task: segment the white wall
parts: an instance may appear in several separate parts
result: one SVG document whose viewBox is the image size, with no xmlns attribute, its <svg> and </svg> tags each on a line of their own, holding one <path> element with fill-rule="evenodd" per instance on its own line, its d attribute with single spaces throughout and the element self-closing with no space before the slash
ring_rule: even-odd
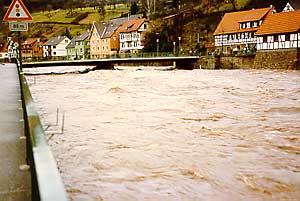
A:
<svg viewBox="0 0 300 201">
<path fill-rule="evenodd" d="M 287 41 L 287 38 L 285 34 L 282 34 L 278 35 L 278 41 L 275 42 L 274 40 L 274 36 L 273 35 L 269 36 L 265 36 L 267 37 L 267 41 L 264 42 L 264 37 L 260 36 L 257 40 L 257 50 L 266 50 L 281 49 L 298 48 L 296 47 L 300 48 L 300 34 L 299 32 L 297 37 L 297 33 L 292 33 L 294 34 L 288 34 L 290 40 Z"/>
</svg>

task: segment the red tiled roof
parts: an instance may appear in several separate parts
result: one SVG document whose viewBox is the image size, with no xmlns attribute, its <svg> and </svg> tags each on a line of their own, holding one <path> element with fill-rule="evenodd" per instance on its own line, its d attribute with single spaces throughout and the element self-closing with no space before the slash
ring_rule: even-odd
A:
<svg viewBox="0 0 300 201">
<path fill-rule="evenodd" d="M 37 41 L 39 38 L 28 38 L 21 44 L 24 45 L 30 45 Z"/>
<path fill-rule="evenodd" d="M 235 12 L 227 13 L 224 15 L 221 21 L 217 27 L 214 33 L 214 35 L 233 33 L 241 32 L 240 27 L 240 22 L 258 21 L 264 18 L 273 8 L 262 8 L 260 9 L 256 9 L 244 11 Z M 242 32 L 249 31 L 257 30 L 257 28 L 249 28 L 252 30 L 243 29 Z"/>
<path fill-rule="evenodd" d="M 148 21 L 148 20 L 144 18 L 142 19 L 135 19 L 127 21 L 124 23 L 123 24 L 123 25 L 119 27 L 118 32 L 130 32 L 138 30 L 142 24 L 146 21 Z"/>
<path fill-rule="evenodd" d="M 300 11 L 293 11 L 291 12 L 284 12 L 268 15 L 265 20 L 256 33 L 256 35 L 267 35 L 271 34 L 290 33 L 300 31 Z"/>
</svg>

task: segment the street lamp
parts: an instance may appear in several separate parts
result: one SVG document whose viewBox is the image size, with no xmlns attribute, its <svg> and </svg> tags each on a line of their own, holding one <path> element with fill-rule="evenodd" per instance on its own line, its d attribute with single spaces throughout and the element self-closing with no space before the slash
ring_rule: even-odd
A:
<svg viewBox="0 0 300 201">
<path fill-rule="evenodd" d="M 175 57 L 176 49 L 176 42 L 174 40 L 173 45 L 173 53 Z"/>
<path fill-rule="evenodd" d="M 155 33 L 156 35 L 156 50 L 157 56 L 158 58 L 159 46 L 159 33 Z"/>
<path fill-rule="evenodd" d="M 181 52 L 181 46 L 180 41 L 181 43 L 181 37 L 180 36 L 178 37 L 179 43 L 179 56 Z"/>
<path fill-rule="evenodd" d="M 159 39 L 157 37 L 156 41 L 157 45 L 157 56 L 158 58 L 159 48 Z"/>
</svg>

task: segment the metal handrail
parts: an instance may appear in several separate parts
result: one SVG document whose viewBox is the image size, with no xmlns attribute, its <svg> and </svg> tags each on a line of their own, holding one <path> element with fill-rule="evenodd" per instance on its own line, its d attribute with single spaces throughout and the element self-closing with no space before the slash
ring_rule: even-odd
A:
<svg viewBox="0 0 300 201">
<path fill-rule="evenodd" d="M 84 60 L 104 59 L 126 58 L 147 58 L 166 57 L 177 57 L 196 56 L 200 56 L 196 54 L 189 55 L 191 54 L 178 54 L 174 55 L 173 53 L 167 52 L 141 52 L 139 53 L 125 53 L 105 54 L 101 54 L 93 56 L 94 55 L 90 56 L 93 58 L 85 58 Z M 77 60 L 77 59 L 72 58 L 69 56 L 59 56 L 61 57 L 56 56 L 58 57 L 46 57 L 48 58 L 42 57 L 31 57 L 23 58 L 23 61 L 28 62 L 50 61 L 70 60 Z M 84 59 L 78 58 L 79 61 Z"/>
<path fill-rule="evenodd" d="M 50 148 L 45 137 L 44 132 L 39 116 L 34 107 L 34 102 L 31 95 L 26 79 L 20 69 L 19 71 L 19 75 L 21 87 L 21 93 L 23 104 L 25 127 L 25 131 L 27 139 L 27 155 L 30 164 L 32 177 L 32 200 L 37 201 L 66 201 L 68 200 L 66 192 L 60 174 L 58 170 L 57 165 Z"/>
</svg>

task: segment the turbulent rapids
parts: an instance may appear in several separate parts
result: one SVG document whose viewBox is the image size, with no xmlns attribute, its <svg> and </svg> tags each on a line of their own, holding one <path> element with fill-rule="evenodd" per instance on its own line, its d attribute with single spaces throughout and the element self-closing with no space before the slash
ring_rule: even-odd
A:
<svg viewBox="0 0 300 201">
<path fill-rule="evenodd" d="M 300 73 L 296 71 L 241 70 L 223 71 L 194 70 L 190 71 L 129 70 L 93 71 L 86 74 L 67 74 L 58 76 L 48 75 L 29 76 L 28 78 L 35 101 L 56 159 L 65 185 L 71 200 L 109 200 L 113 201 L 144 200 L 300 200 Z M 65 113 L 64 133 L 60 132 L 60 123 L 56 125 L 57 108 Z"/>
</svg>

